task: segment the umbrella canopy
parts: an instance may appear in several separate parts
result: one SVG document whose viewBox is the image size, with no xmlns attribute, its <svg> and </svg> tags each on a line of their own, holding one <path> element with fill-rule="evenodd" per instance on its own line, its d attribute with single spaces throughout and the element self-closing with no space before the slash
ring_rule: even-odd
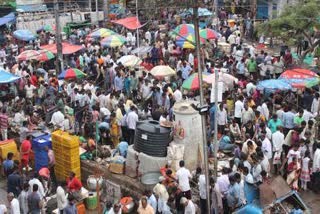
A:
<svg viewBox="0 0 320 214">
<path fill-rule="evenodd" d="M 56 26 L 54 25 L 47 24 L 43 26 L 36 31 L 39 32 L 44 31 L 49 32 L 54 32 L 56 30 Z"/>
<path fill-rule="evenodd" d="M 216 39 L 220 37 L 220 34 L 217 32 L 211 29 L 205 28 L 207 29 L 204 29 L 200 30 L 200 37 L 208 40 L 212 39 Z"/>
<path fill-rule="evenodd" d="M 78 69 L 76 68 L 69 68 L 69 69 L 62 71 L 60 75 L 59 73 L 58 79 L 78 79 L 82 78 L 86 76 L 87 75 Z"/>
<path fill-rule="evenodd" d="M 190 90 L 195 90 L 199 89 L 199 84 L 200 86 L 199 82 L 198 73 L 195 73 L 193 74 L 187 79 L 183 82 L 182 87 L 183 89 Z M 207 73 L 202 73 L 202 77 L 205 78 L 209 75 L 211 74 Z"/>
<path fill-rule="evenodd" d="M 192 24 L 180 24 L 182 25 L 178 25 L 171 33 L 174 37 L 177 37 L 186 36 L 190 34 L 194 34 L 195 30 L 194 32 L 194 25 Z"/>
<path fill-rule="evenodd" d="M 17 30 L 13 32 L 13 36 L 17 39 L 24 41 L 29 41 L 37 39 L 35 38 L 37 37 L 28 30 Z"/>
<path fill-rule="evenodd" d="M 22 52 L 17 56 L 17 60 L 20 61 L 35 60 L 38 55 L 39 57 L 40 53 L 38 51 L 34 50 L 27 50 Z"/>
<path fill-rule="evenodd" d="M 38 51 L 40 55 L 36 57 L 38 58 L 35 58 L 39 61 L 43 61 L 42 62 L 51 60 L 51 59 L 55 58 L 54 54 L 52 52 L 45 50 L 40 50 Z"/>
<path fill-rule="evenodd" d="M 20 77 L 12 74 L 8 72 L 1 70 L 0 71 L 0 84 L 4 84 L 14 82 L 20 79 Z"/>
<path fill-rule="evenodd" d="M 138 57 L 134 55 L 125 55 L 127 56 L 123 56 L 117 60 L 118 65 L 120 62 L 123 66 L 128 67 L 134 67 L 141 64 L 142 62 L 142 60 Z"/>
<path fill-rule="evenodd" d="M 292 88 L 291 84 L 286 81 L 282 79 L 268 79 L 270 80 L 266 80 L 260 81 L 257 85 L 257 89 L 260 90 L 268 89 L 271 90 L 291 90 Z"/>
<path fill-rule="evenodd" d="M 117 34 L 117 33 L 113 31 L 106 28 L 101 28 L 99 29 L 98 29 L 89 34 L 88 37 L 95 38 L 104 38 L 111 35 Z"/>
<path fill-rule="evenodd" d="M 123 45 L 126 41 L 126 40 L 123 36 L 117 35 L 111 35 L 107 37 L 106 37 L 102 40 L 101 41 L 101 45 L 105 47 L 117 47 Z"/>
<path fill-rule="evenodd" d="M 305 79 L 309 78 L 318 77 L 318 75 L 314 72 L 310 70 L 298 68 L 296 69 L 288 70 L 284 72 L 280 75 L 280 78 L 287 79 Z"/>
<path fill-rule="evenodd" d="M 313 77 L 315 78 L 298 79 L 281 79 L 283 80 L 290 84 L 292 87 L 297 88 L 310 88 L 319 84 L 319 80 L 320 80 L 318 77 Z"/>
<path fill-rule="evenodd" d="M 62 42 L 62 53 L 65 55 L 72 54 L 81 50 L 82 48 L 83 50 L 83 46 L 79 45 L 74 45 L 66 42 Z M 40 49 L 46 50 L 51 52 L 55 54 L 57 54 L 57 48 L 55 42 L 54 44 L 46 45 L 40 47 Z"/>
<path fill-rule="evenodd" d="M 176 74 L 175 70 L 173 70 L 170 66 L 166 66 L 161 65 L 157 66 L 154 66 L 156 67 L 152 68 L 150 72 L 153 76 L 157 77 L 161 77 L 172 76 Z"/>
<path fill-rule="evenodd" d="M 194 34 L 190 34 L 185 37 L 178 37 L 176 41 L 176 45 L 182 48 L 189 49 L 194 49 L 195 47 L 195 38 Z M 200 38 L 200 44 L 204 44 L 205 42 L 206 41 L 202 38 Z"/>
</svg>

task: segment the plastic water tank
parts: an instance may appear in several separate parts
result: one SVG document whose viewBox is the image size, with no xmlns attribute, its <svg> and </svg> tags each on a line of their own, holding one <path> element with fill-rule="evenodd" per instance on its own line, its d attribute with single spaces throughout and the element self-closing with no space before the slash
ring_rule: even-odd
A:
<svg viewBox="0 0 320 214">
<path fill-rule="evenodd" d="M 136 129 L 135 133 L 134 148 L 137 152 L 142 152 L 148 155 L 158 157 L 166 157 L 167 155 L 167 147 L 171 141 L 171 135 L 170 137 L 171 129 L 160 126 L 159 122 L 157 121 L 142 121 L 137 123 Z"/>
</svg>

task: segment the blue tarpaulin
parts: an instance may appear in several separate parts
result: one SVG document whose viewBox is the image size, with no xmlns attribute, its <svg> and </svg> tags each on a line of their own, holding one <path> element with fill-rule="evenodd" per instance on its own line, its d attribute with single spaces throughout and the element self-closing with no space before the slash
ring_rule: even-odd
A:
<svg viewBox="0 0 320 214">
<path fill-rule="evenodd" d="M 0 84 L 4 84 L 14 82 L 18 80 L 19 78 L 20 80 L 20 77 L 12 74 L 8 72 L 1 70 L 0 71 Z"/>
<path fill-rule="evenodd" d="M 7 23 L 15 21 L 15 14 L 13 13 L 9 13 L 9 14 L 0 18 L 0 26 L 7 24 Z"/>
<path fill-rule="evenodd" d="M 13 36 L 17 39 L 24 41 L 29 41 L 37 39 L 35 38 L 37 37 L 28 30 L 17 30 L 13 32 Z"/>
<path fill-rule="evenodd" d="M 32 4 L 28 5 L 17 5 L 16 11 L 21 12 L 31 12 L 46 11 L 48 10 L 46 4 Z"/>
</svg>

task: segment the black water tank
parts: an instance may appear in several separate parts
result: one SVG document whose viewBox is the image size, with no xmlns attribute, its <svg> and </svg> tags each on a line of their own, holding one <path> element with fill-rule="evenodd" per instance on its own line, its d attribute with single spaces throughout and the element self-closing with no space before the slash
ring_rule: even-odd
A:
<svg viewBox="0 0 320 214">
<path fill-rule="evenodd" d="M 135 129 L 134 149 L 138 152 L 142 152 L 148 155 L 158 157 L 166 157 L 167 155 L 167 147 L 171 141 L 171 137 L 170 134 L 171 130 L 172 129 L 168 128 L 161 127 L 158 121 L 142 121 L 137 123 L 136 130 Z"/>
</svg>

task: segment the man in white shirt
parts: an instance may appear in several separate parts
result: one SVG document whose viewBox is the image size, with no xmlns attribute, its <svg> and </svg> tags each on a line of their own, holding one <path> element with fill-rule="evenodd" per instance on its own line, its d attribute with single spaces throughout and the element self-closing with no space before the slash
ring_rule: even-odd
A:
<svg viewBox="0 0 320 214">
<path fill-rule="evenodd" d="M 281 161 L 281 155 L 283 148 L 282 148 L 284 141 L 284 136 L 281 125 L 280 127 L 279 125 L 276 132 L 272 134 L 272 141 L 274 157 L 273 164 L 275 168 L 275 172 L 277 172 L 277 170 L 278 166 Z"/>
<path fill-rule="evenodd" d="M 176 102 L 180 102 L 182 99 L 182 92 L 180 91 L 180 87 L 176 87 L 178 88 L 174 91 L 173 96 Z"/>
<path fill-rule="evenodd" d="M 184 195 L 187 199 L 191 199 L 191 192 L 190 188 L 189 179 L 193 178 L 192 177 L 191 174 L 189 170 L 185 168 L 185 164 L 183 160 L 182 159 L 179 163 L 180 168 L 177 172 L 176 175 L 179 185 L 180 188 Z"/>
<path fill-rule="evenodd" d="M 312 186 L 316 187 L 315 190 L 316 191 L 318 191 L 320 187 L 319 188 L 320 180 L 320 145 L 318 142 L 317 147 L 317 148 L 314 154 L 312 169 L 313 180 L 313 184 Z"/>
<path fill-rule="evenodd" d="M 60 186 L 58 186 L 56 192 L 57 206 L 61 214 L 61 212 L 66 207 L 67 203 L 67 199 L 64 189 Z"/>
<path fill-rule="evenodd" d="M 129 139 L 128 141 L 129 145 L 132 145 L 134 142 L 134 138 L 136 126 L 136 123 L 139 121 L 137 111 L 137 109 L 133 104 L 130 108 L 130 112 L 128 114 L 126 118 L 126 123 L 127 123 Z"/>
<path fill-rule="evenodd" d="M 262 148 L 261 148 L 264 155 L 266 155 L 270 162 L 272 158 L 272 146 L 270 141 L 266 136 L 266 132 L 263 132 L 261 136 L 262 144 Z"/>
<path fill-rule="evenodd" d="M 244 108 L 243 100 L 243 96 L 240 95 L 238 99 L 235 103 L 235 107 L 234 118 L 238 124 L 239 126 L 240 128 L 241 126 L 241 124 L 242 112 Z"/>
<path fill-rule="evenodd" d="M 7 198 L 9 202 L 9 213 L 12 214 L 20 214 L 20 207 L 18 199 L 14 198 L 14 195 L 11 191 L 9 194 L 8 192 Z"/>
<path fill-rule="evenodd" d="M 30 180 L 29 183 L 30 188 L 29 189 L 29 194 L 32 193 L 33 185 L 36 184 L 38 185 L 38 193 L 40 197 L 40 199 L 43 199 L 45 196 L 45 191 L 43 186 L 39 179 L 35 178 L 34 178 Z"/>
<path fill-rule="evenodd" d="M 199 168 L 199 170 L 201 174 L 200 174 L 198 181 L 199 190 L 200 200 L 200 205 L 201 213 L 208 213 L 207 210 L 207 205 L 206 201 L 207 197 L 206 192 L 206 184 L 205 175 L 202 173 L 201 172 L 201 168 Z"/>
<path fill-rule="evenodd" d="M 184 214 L 196 214 L 196 211 L 194 203 L 189 199 L 189 201 L 187 198 L 183 197 L 180 200 L 180 204 L 184 205 L 185 209 L 185 210 Z"/>
<path fill-rule="evenodd" d="M 194 64 L 194 57 L 192 53 L 193 52 L 190 52 L 188 58 L 188 62 L 193 68 Z"/>
<path fill-rule="evenodd" d="M 63 123 L 65 118 L 62 112 L 58 110 L 56 110 L 56 111 L 52 116 L 50 124 L 51 123 L 52 123 L 54 127 L 60 129 L 62 126 L 63 128 Z"/>
</svg>

